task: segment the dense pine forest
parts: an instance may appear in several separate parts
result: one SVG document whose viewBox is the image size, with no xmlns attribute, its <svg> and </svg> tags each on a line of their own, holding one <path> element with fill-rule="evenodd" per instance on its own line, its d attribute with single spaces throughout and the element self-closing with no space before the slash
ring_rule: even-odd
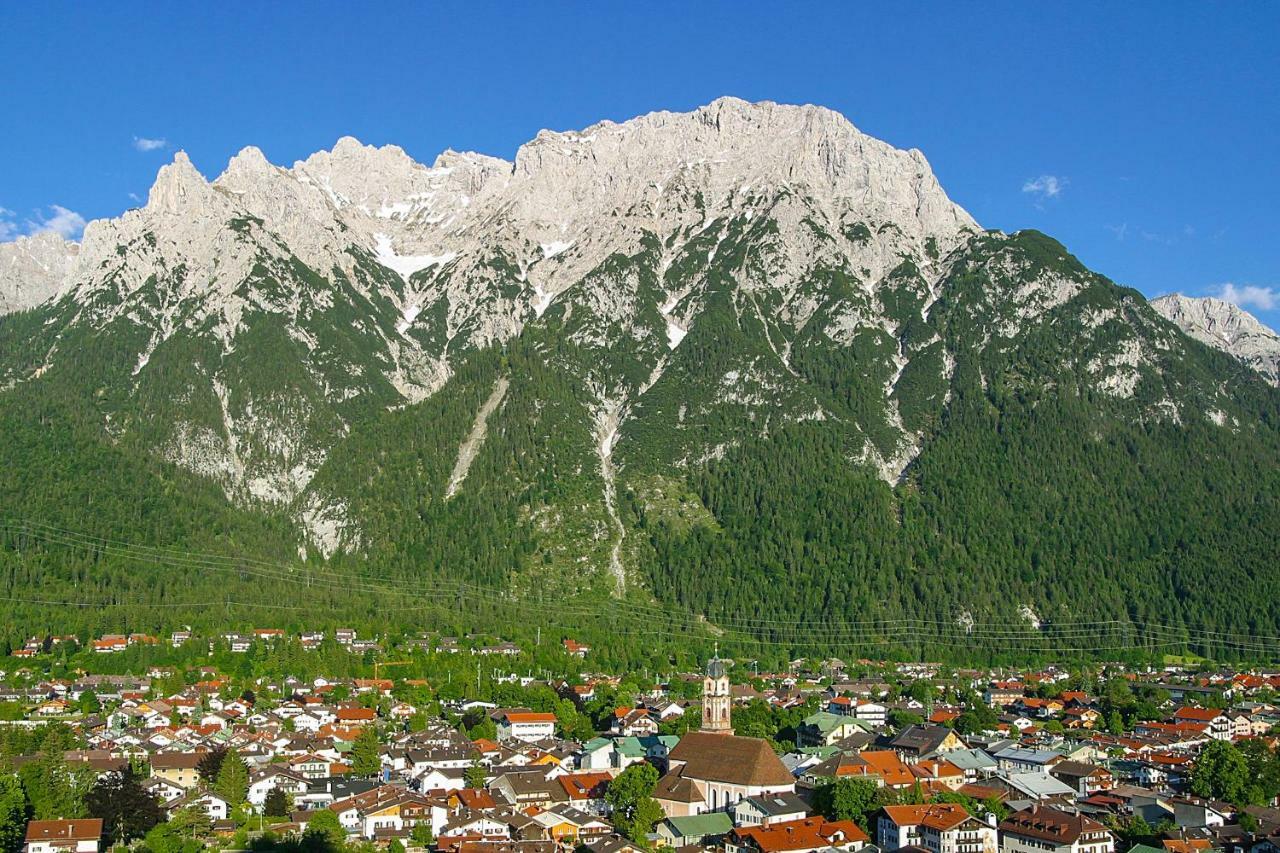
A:
<svg viewBox="0 0 1280 853">
<path fill-rule="evenodd" d="M 798 331 L 778 320 L 788 308 L 765 291 L 743 296 L 733 270 L 768 269 L 774 227 L 764 218 L 727 224 L 716 243 L 700 237 L 665 266 L 655 237 L 633 254 L 616 254 L 582 282 L 583 302 L 560 301 L 501 344 L 460 349 L 446 385 L 416 404 L 396 404 L 388 386 L 330 407 L 321 391 L 341 370 L 317 378 L 289 366 L 303 359 L 297 339 L 263 318 L 230 355 L 217 355 L 208 339 L 171 338 L 139 370 L 137 331 L 77 325 L 78 307 L 66 301 L 0 318 L 0 364 L 36 365 L 52 347 L 70 355 L 0 394 L 0 593 L 5 599 L 1 641 L 11 649 L 34 634 L 160 633 L 186 624 L 208 633 L 267 625 L 299 630 L 354 626 L 366 635 L 471 634 L 518 639 L 576 636 L 613 662 L 657 668 L 718 641 L 733 654 L 771 662 L 809 655 L 930 658 L 954 662 L 1193 653 L 1219 659 L 1279 658 L 1280 393 L 1233 359 L 1191 340 L 1153 312 L 1140 295 L 1087 270 L 1058 243 L 1036 232 L 977 235 L 948 259 L 944 278 L 931 286 L 922 268 L 938 258 L 905 259 L 890 273 L 883 309 L 899 324 L 896 338 L 878 326 L 855 329 L 840 347 L 818 329 L 869 298 L 855 270 L 814 268 L 800 289 L 818 308 Z M 299 416 L 299 434 L 336 436 L 305 491 L 291 502 L 260 501 L 173 461 L 173 422 L 232 424 L 232 404 L 252 418 L 254 398 Z M 593 296 L 624 280 L 647 305 L 698 271 L 703 276 L 700 314 L 677 349 L 612 323 Z M 353 284 L 333 284 L 345 299 L 314 333 L 332 364 L 376 360 L 354 333 Z M 316 506 L 341 509 L 344 539 L 326 558 L 303 522 Z M 261 288 L 289 275 L 316 291 L 330 283 L 297 261 L 254 268 Z M 238 388 L 219 396 L 190 392 L 210 365 L 234 359 Z M 253 433 L 254 452 L 287 454 L 270 434 Z M 482 439 L 459 479 L 460 448 L 478 434 Z M 916 444 L 899 473 L 886 461 L 904 452 L 904 435 Z M 515 267 L 495 255 L 493 275 L 514 278 Z M 1034 322 L 1025 322 L 1028 298 L 1046 300 Z M 656 308 L 633 322 L 661 325 Z"/>
</svg>

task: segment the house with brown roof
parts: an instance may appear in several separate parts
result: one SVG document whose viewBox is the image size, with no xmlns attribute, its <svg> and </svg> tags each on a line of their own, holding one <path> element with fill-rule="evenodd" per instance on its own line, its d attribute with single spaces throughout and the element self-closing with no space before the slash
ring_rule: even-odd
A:
<svg viewBox="0 0 1280 853">
<path fill-rule="evenodd" d="M 160 778 L 186 789 L 194 788 L 199 782 L 198 765 L 204 757 L 205 752 L 158 752 L 150 756 L 152 776 Z"/>
<path fill-rule="evenodd" d="M 736 828 L 725 840 L 725 853 L 812 853 L 816 851 L 829 849 L 855 851 L 866 845 L 870 839 L 854 821 L 829 821 L 821 817 L 814 817 L 768 825 Z"/>
<path fill-rule="evenodd" d="M 940 753 L 967 748 L 967 745 L 953 729 L 939 725 L 918 725 L 910 725 L 890 741 L 889 746 L 900 755 L 905 762 L 912 763 L 924 759 L 936 757 Z"/>
<path fill-rule="evenodd" d="M 1103 824 L 1082 815 L 1047 806 L 1037 805 L 1030 809 L 1014 813 L 999 825 L 1002 853 L 1090 853 L 1114 853 L 1115 846 L 1113 837 Z"/>
<path fill-rule="evenodd" d="M 98 853 L 104 822 L 98 818 L 76 820 L 34 820 L 27 823 L 24 853 Z"/>
<path fill-rule="evenodd" d="M 1206 733 L 1209 737 L 1220 740 L 1231 740 L 1233 735 L 1233 726 L 1231 717 L 1223 710 L 1197 707 L 1193 706 L 1185 706 L 1178 709 L 1174 714 L 1174 724 L 1180 724 L 1203 725 L 1207 727 Z"/>
<path fill-rule="evenodd" d="M 1071 787 L 1082 797 L 1088 796 L 1101 790 L 1110 789 L 1114 784 L 1114 775 L 1104 767 L 1089 763 L 1067 760 L 1056 763 L 1049 768 L 1049 774 Z"/>
<path fill-rule="evenodd" d="M 776 793 L 794 793 L 795 779 L 765 740 L 717 733 L 688 732 L 668 754 L 669 771 L 660 780 L 654 794 L 668 816 L 685 816 L 730 808 L 744 798 Z"/>
<path fill-rule="evenodd" d="M 889 851 L 911 846 L 920 846 L 934 853 L 995 853 L 998 845 L 997 831 L 994 827 L 972 816 L 962 805 L 949 803 L 889 806 L 883 808 L 877 822 L 877 843 L 882 850 Z"/>
</svg>

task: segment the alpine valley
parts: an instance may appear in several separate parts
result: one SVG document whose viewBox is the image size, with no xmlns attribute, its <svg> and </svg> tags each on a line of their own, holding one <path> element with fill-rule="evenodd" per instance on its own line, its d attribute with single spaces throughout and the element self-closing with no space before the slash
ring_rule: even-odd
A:
<svg viewBox="0 0 1280 853">
<path fill-rule="evenodd" d="M 1152 301 L 1087 269 L 1048 235 L 986 231 L 942 191 L 922 153 L 891 148 L 827 109 L 723 99 L 690 113 L 657 113 L 574 132 L 542 132 L 508 161 L 448 150 L 427 167 L 396 147 L 371 148 L 349 138 L 286 169 L 246 147 L 210 182 L 180 153 L 160 171 L 145 206 L 88 225 L 78 245 L 46 233 L 0 245 L 0 567 L 10 635 L 102 619 L 92 606 L 68 613 L 61 600 L 137 606 L 130 624 L 193 623 L 254 600 L 293 608 L 297 619 L 398 621 L 431 601 L 452 608 L 533 608 L 572 624 L 609 617 L 614 631 L 669 625 L 796 644 L 798 623 L 820 644 L 940 653 L 930 639 L 996 645 L 998 626 L 1093 626 L 1077 647 L 1218 650 L 1212 638 L 1280 634 L 1280 338 L 1234 306 L 1181 297 Z"/>
</svg>

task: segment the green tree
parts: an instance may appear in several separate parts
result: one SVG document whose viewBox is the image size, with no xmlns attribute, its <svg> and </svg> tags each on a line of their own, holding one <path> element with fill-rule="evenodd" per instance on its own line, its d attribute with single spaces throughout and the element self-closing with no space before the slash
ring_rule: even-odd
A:
<svg viewBox="0 0 1280 853">
<path fill-rule="evenodd" d="M 194 804 L 183 807 L 171 817 L 169 824 L 179 836 L 193 842 L 198 842 L 210 835 L 212 831 L 212 822 L 207 812 L 201 805 Z"/>
<path fill-rule="evenodd" d="M 970 815 L 981 817 L 985 812 L 984 806 L 972 798 L 957 791 L 944 791 L 934 795 L 929 801 L 933 803 L 949 803 L 962 805 Z"/>
<path fill-rule="evenodd" d="M 652 796 L 658 781 L 658 771 L 646 762 L 629 766 L 611 782 L 605 796 L 606 802 L 611 806 L 614 824 L 622 834 L 637 842 L 643 842 L 655 823 L 663 817 L 661 807 Z"/>
<path fill-rule="evenodd" d="M 86 715 L 98 713 L 101 709 L 101 705 L 94 691 L 90 690 L 85 690 L 80 695 L 78 701 L 78 706 L 81 713 Z"/>
<path fill-rule="evenodd" d="M 1245 798 L 1249 804 L 1260 805 L 1268 803 L 1280 793 L 1280 756 L 1260 738 L 1248 738 L 1240 742 L 1237 747 L 1246 760 L 1249 780 L 1245 793 Z"/>
<path fill-rule="evenodd" d="M 204 785 L 211 786 L 215 783 L 223 763 L 228 753 L 228 748 L 224 746 L 217 746 L 205 753 L 197 764 L 197 771 Z"/>
<path fill-rule="evenodd" d="M 351 754 L 352 771 L 359 776 L 375 776 L 381 772 L 381 766 L 380 743 L 377 732 L 373 726 L 365 726 L 361 730 L 352 747 Z"/>
<path fill-rule="evenodd" d="M 104 836 L 109 844 L 124 843 L 144 835 L 164 819 L 164 813 L 157 799 L 144 790 L 131 772 L 103 774 L 85 797 L 85 807 L 90 816 L 102 819 Z"/>
<path fill-rule="evenodd" d="M 185 841 L 172 823 L 160 823 L 151 829 L 144 837 L 141 848 L 148 853 L 183 853 Z"/>
<path fill-rule="evenodd" d="M 868 815 L 881 805 L 879 787 L 869 780 L 854 778 L 843 778 L 828 783 L 819 788 L 815 795 L 814 808 L 830 820 L 852 820 L 863 826 Z"/>
<path fill-rule="evenodd" d="M 263 813 L 268 816 L 279 817 L 289 816 L 290 810 L 289 799 L 286 792 L 277 785 L 269 791 L 264 800 Z"/>
<path fill-rule="evenodd" d="M 80 818 L 84 816 L 84 796 L 95 781 L 95 773 L 87 768 L 70 769 L 59 752 L 50 750 L 41 753 L 35 760 L 23 765 L 18 772 L 31 807 L 32 817 L 36 819 Z"/>
<path fill-rule="evenodd" d="M 344 848 L 347 836 L 336 813 L 328 809 L 321 809 L 308 820 L 304 834 L 304 848 L 319 851 L 337 851 Z"/>
<path fill-rule="evenodd" d="M 981 697 L 971 693 L 965 701 L 965 710 L 956 718 L 954 726 L 956 731 L 962 734 L 972 734 L 994 730 L 999 721 L 998 715 L 992 707 L 983 701 Z"/>
<path fill-rule="evenodd" d="M 414 824 L 410 837 L 415 847 L 426 849 L 434 844 L 434 838 L 431 826 L 429 822 L 419 822 Z"/>
<path fill-rule="evenodd" d="M 1198 796 L 1224 800 L 1233 804 L 1245 803 L 1246 790 L 1250 783 L 1248 761 L 1238 748 L 1228 741 L 1214 740 L 1204 747 L 1196 760 L 1191 779 L 1191 789 Z"/>
<path fill-rule="evenodd" d="M 245 802 L 247 795 L 249 783 L 249 775 L 247 766 L 239 754 L 232 751 L 227 754 L 218 772 L 217 777 L 212 787 L 213 791 L 228 801 L 233 808 Z"/>
<path fill-rule="evenodd" d="M 14 775 L 0 774 L 0 853 L 17 853 L 24 848 L 25 829 L 28 818 L 28 806 L 25 792 L 18 777 Z"/>
<path fill-rule="evenodd" d="M 912 711 L 897 709 L 889 711 L 889 721 L 892 727 L 899 730 L 904 729 L 912 725 L 917 725 L 925 723 L 925 718 L 921 715 Z"/>
<path fill-rule="evenodd" d="M 486 782 L 486 769 L 480 761 L 479 755 L 472 755 L 472 764 L 465 769 L 464 776 L 466 787 L 474 789 L 483 788 Z"/>
</svg>

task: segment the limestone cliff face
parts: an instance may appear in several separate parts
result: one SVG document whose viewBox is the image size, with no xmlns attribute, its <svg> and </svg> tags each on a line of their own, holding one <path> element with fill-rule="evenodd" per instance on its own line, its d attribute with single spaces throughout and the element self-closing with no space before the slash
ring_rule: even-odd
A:
<svg viewBox="0 0 1280 853">
<path fill-rule="evenodd" d="M 68 370 L 78 346 L 104 353 L 90 374 L 65 380 L 91 384 L 112 440 L 130 433 L 157 455 L 217 481 L 234 501 L 285 507 L 326 551 L 360 542 L 360 520 L 346 517 L 347 495 L 312 484 L 351 434 L 378 414 L 410 408 L 442 393 L 440 408 L 479 406 L 440 492 L 450 499 L 468 488 L 471 463 L 516 407 L 525 406 L 517 430 L 551 430 L 586 454 L 546 465 L 599 483 L 600 504 L 554 509 L 601 545 L 619 585 L 625 581 L 625 526 L 617 484 L 637 469 L 672 477 L 741 443 L 801 422 L 830 423 L 851 459 L 897 484 L 944 423 L 957 382 L 1021 389 L 1056 384 L 1026 368 L 995 376 L 1037 330 L 1060 329 L 1063 349 L 1035 364 L 1075 372 L 1070 381 L 1148 419 L 1237 418 L 1221 388 L 1192 388 L 1175 366 L 1189 340 L 1042 235 L 986 232 L 941 189 L 923 155 L 872 139 L 830 109 L 724 99 L 688 113 L 661 112 L 575 131 L 543 131 L 519 149 L 513 161 L 447 150 L 425 166 L 396 146 L 371 147 L 350 138 L 285 168 L 248 146 L 211 182 L 180 152 L 160 170 L 145 206 L 87 226 L 79 246 L 48 234 L 0 245 L 0 314 L 38 306 L 39 316 L 20 325 L 35 341 L 1 340 L 16 357 L 0 360 L 0 392 Z M 1242 319 L 1200 313 L 1187 332 L 1223 343 L 1275 380 L 1274 336 Z M 538 378 L 477 374 L 476 360 L 511 347 L 536 352 Z"/>
<path fill-rule="evenodd" d="M 1212 297 L 1188 297 L 1177 293 L 1151 300 L 1152 307 L 1192 337 L 1210 346 L 1228 353 L 1261 374 L 1273 385 L 1280 385 L 1280 336 L 1238 306 Z"/>
<path fill-rule="evenodd" d="M 34 307 L 53 296 L 66 278 L 79 252 L 79 246 L 51 232 L 21 237 L 9 243 L 0 243 L 0 315 Z"/>
</svg>

